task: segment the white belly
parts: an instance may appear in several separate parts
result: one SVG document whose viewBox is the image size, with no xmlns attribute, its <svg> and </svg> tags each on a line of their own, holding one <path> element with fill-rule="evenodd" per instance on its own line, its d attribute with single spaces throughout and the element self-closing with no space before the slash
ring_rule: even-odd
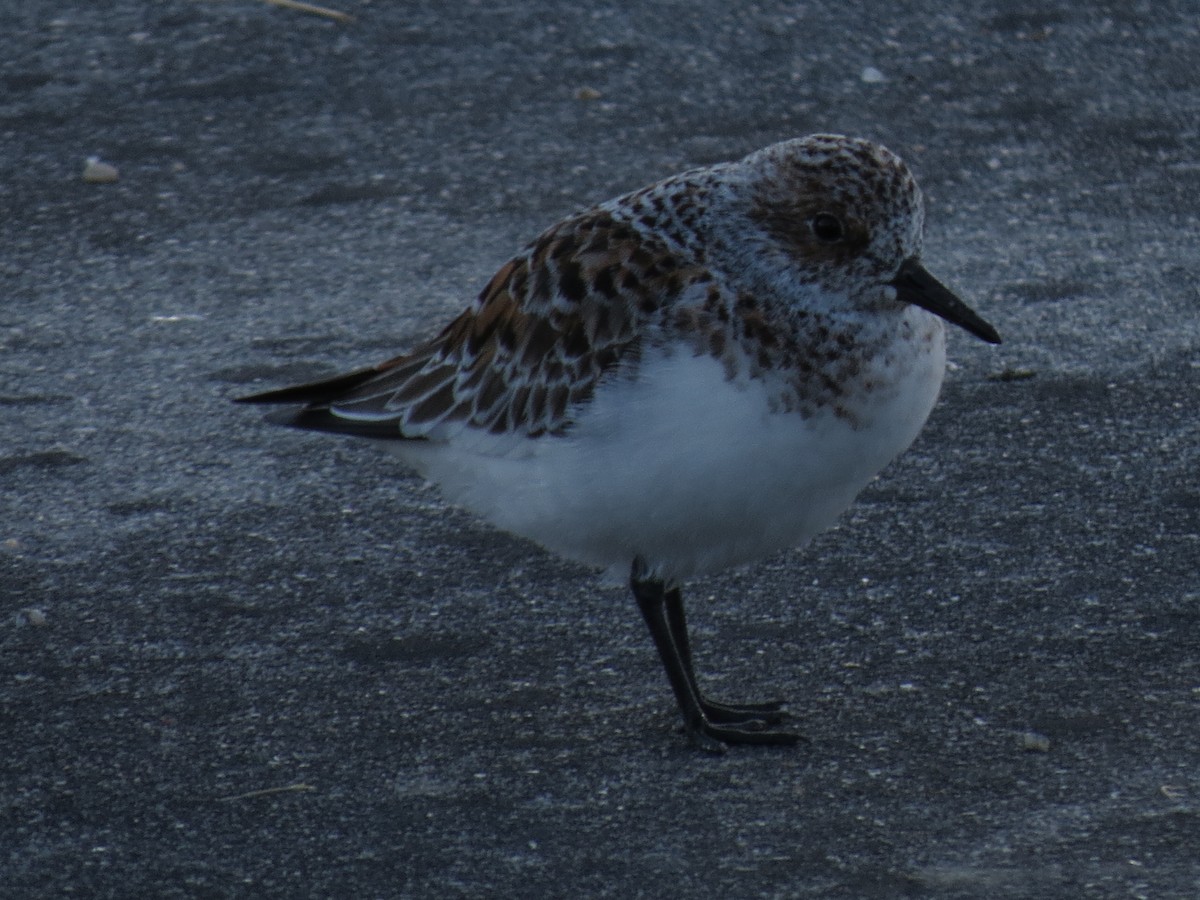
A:
<svg viewBox="0 0 1200 900">
<path fill-rule="evenodd" d="M 934 403 L 945 371 L 944 338 L 940 323 L 921 322 L 929 339 L 896 349 L 887 364 L 878 361 L 860 374 L 876 384 L 872 392 L 845 401 L 854 411 L 853 421 L 826 410 L 806 419 L 795 413 L 771 413 L 763 383 L 731 384 L 718 361 L 680 348 L 672 354 L 647 354 L 634 377 L 605 382 L 566 436 L 519 440 L 399 444 L 401 455 L 442 488 L 446 497 L 502 528 L 534 540 L 565 557 L 604 567 L 623 579 L 635 554 L 645 557 L 655 575 L 676 580 L 744 563 L 805 541 L 830 525 L 877 472 L 915 439 Z"/>
</svg>

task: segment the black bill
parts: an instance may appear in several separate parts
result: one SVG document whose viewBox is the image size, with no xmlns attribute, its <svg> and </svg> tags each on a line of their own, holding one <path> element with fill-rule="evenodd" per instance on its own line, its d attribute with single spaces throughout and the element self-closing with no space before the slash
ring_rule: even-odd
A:
<svg viewBox="0 0 1200 900">
<path fill-rule="evenodd" d="M 897 300 L 920 307 L 969 332 L 984 341 L 994 344 L 1002 343 L 997 331 L 926 270 L 916 258 L 909 258 L 903 262 L 897 275 L 890 283 L 897 290 Z"/>
</svg>

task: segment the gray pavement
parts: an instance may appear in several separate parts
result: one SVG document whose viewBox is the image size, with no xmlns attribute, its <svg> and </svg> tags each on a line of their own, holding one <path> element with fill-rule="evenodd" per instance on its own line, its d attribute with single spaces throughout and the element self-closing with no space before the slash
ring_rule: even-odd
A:
<svg viewBox="0 0 1200 900">
<path fill-rule="evenodd" d="M 1200 895 L 1200 301 L 1197 232 L 1200 185 L 1200 21 L 1193 3 L 754 3 L 530 4 L 339 2 L 352 24 L 244 0 L 83 3 L 0 3 L 0 895 L 7 897 L 1194 897 Z M 810 745 L 704 756 L 687 747 L 650 642 L 625 591 L 453 510 L 375 445 L 272 428 L 229 397 L 385 358 L 457 312 L 523 241 L 568 212 L 678 170 L 815 130 L 864 134 L 907 158 L 929 197 L 927 264 L 997 326 L 1007 342 L 994 350 L 956 333 L 944 396 L 919 442 L 871 487 L 838 527 L 807 548 L 688 586 L 701 668 L 716 693 L 785 695 Z M 118 167 L 115 184 L 84 183 L 89 155 Z"/>
</svg>

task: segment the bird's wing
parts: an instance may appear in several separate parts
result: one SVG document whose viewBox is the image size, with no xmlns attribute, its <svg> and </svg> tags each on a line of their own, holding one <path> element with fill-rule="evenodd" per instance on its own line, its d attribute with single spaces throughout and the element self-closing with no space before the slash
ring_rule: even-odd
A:
<svg viewBox="0 0 1200 900">
<path fill-rule="evenodd" d="M 552 227 L 496 273 L 475 303 L 434 338 L 412 352 L 374 366 L 320 381 L 240 398 L 242 402 L 307 404 L 301 410 L 272 418 L 295 427 L 396 439 L 445 438 L 463 428 L 533 437 L 563 432 L 570 425 L 572 409 L 589 399 L 599 379 L 619 363 L 634 358 L 648 324 L 670 307 L 686 288 L 710 280 L 707 271 L 695 261 L 684 259 L 662 242 L 613 217 L 610 212 L 598 208 Z"/>
</svg>

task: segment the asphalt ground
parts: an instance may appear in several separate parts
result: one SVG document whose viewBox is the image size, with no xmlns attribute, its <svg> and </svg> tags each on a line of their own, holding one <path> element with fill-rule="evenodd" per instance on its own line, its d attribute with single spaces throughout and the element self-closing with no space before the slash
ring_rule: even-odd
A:
<svg viewBox="0 0 1200 900">
<path fill-rule="evenodd" d="M 351 23 L 249 0 L 71 3 L 0 3 L 0 893 L 5 897 L 1192 897 L 1200 895 L 1200 484 L 1200 297 L 1196 240 L 1200 186 L 1200 19 L 1192 2 L 611 3 L 338 2 Z M 925 263 L 1002 331 L 999 349 L 953 335 L 949 378 L 926 431 L 831 531 L 806 548 L 687 586 L 700 665 L 715 693 L 784 696 L 811 743 L 794 749 L 737 748 L 717 759 L 689 748 L 644 627 L 625 591 L 451 508 L 374 444 L 272 428 L 230 397 L 386 358 L 459 311 L 520 244 L 563 215 L 665 175 L 816 130 L 866 135 L 898 151 L 919 175 L 930 209 Z M 81 177 L 91 156 L 118 169 L 113 184 Z"/>
</svg>

